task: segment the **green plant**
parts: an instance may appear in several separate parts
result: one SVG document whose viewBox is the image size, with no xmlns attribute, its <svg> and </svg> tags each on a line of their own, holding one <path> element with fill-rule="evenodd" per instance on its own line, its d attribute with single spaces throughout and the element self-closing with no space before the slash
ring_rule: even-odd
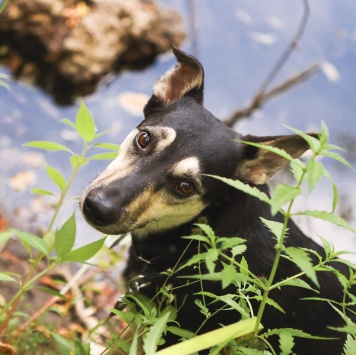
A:
<svg viewBox="0 0 356 355">
<path fill-rule="evenodd" d="M 319 155 L 335 159 L 354 170 L 335 150 L 340 149 L 328 143 L 329 135 L 327 127 L 322 123 L 322 132 L 318 140 L 298 130 L 291 129 L 309 142 L 312 153 L 307 163 L 292 158 L 282 150 L 254 144 L 260 148 L 269 150 L 282 156 L 290 162 L 291 171 L 296 181 L 294 186 L 279 184 L 270 197 L 259 190 L 244 183 L 215 176 L 226 183 L 269 204 L 273 215 L 280 211 L 284 217 L 283 224 L 263 219 L 263 223 L 276 237 L 276 254 L 271 274 L 266 279 L 252 273 L 243 255 L 246 249 L 245 240 L 238 237 L 226 238 L 216 235 L 203 218 L 197 225 L 196 232 L 184 238 L 200 242 L 201 252 L 182 265 L 178 263 L 174 268 L 164 273 L 166 280 L 154 299 L 150 300 L 139 294 L 127 294 L 119 307 L 111 311 L 122 319 L 131 330 L 131 336 L 122 337 L 125 330 L 118 332 L 111 320 L 102 320 L 91 332 L 92 336 L 103 326 L 113 327 L 109 338 L 105 338 L 103 354 L 118 349 L 132 355 L 139 353 L 140 346 L 147 355 L 155 354 L 167 331 L 182 337 L 183 342 L 157 352 L 161 355 L 190 354 L 211 346 L 211 354 L 218 354 L 224 349 L 231 354 L 289 354 L 293 352 L 294 337 L 318 338 L 295 329 L 275 329 L 264 331 L 261 321 L 266 305 L 282 309 L 269 295 L 272 290 L 289 286 L 312 288 L 301 278 L 307 275 L 317 290 L 318 284 L 316 274 L 320 272 L 332 272 L 336 274 L 344 290 L 344 302 L 338 303 L 314 297 L 315 302 L 328 302 L 338 315 L 345 320 L 346 325 L 337 331 L 348 333 L 343 355 L 354 355 L 356 346 L 356 325 L 347 318 L 347 309 L 356 304 L 356 296 L 350 293 L 350 287 L 356 283 L 355 265 L 340 258 L 346 252 L 336 252 L 328 241 L 321 237 L 325 255 L 321 256 L 310 250 L 285 247 L 288 220 L 295 215 L 305 215 L 325 220 L 356 233 L 346 221 L 334 214 L 338 199 L 337 188 L 330 174 L 318 159 Z M 43 333 L 36 331 L 41 319 L 56 300 L 61 299 L 88 267 L 88 261 L 103 246 L 105 237 L 75 250 L 76 222 L 74 212 L 60 228 L 54 228 L 58 214 L 68 196 L 68 192 L 81 167 L 96 159 L 111 159 L 117 157 L 118 145 L 94 142 L 107 132 L 96 133 L 95 123 L 83 102 L 79 109 L 74 123 L 66 119 L 62 121 L 78 133 L 83 143 L 82 151 L 78 155 L 62 144 L 45 141 L 30 142 L 25 146 L 42 149 L 69 153 L 72 172 L 68 180 L 52 166 L 47 165 L 46 172 L 58 189 L 59 193 L 37 188 L 31 191 L 36 194 L 56 196 L 57 202 L 51 219 L 43 237 L 17 230 L 10 230 L 0 234 L 0 245 L 5 244 L 9 238 L 15 235 L 29 254 L 29 272 L 25 275 L 0 272 L 0 281 L 18 283 L 18 292 L 0 308 L 0 346 L 5 348 L 21 344 L 22 351 L 47 343 L 48 339 Z M 178 272 L 182 273 L 188 267 L 195 267 L 196 275 L 187 277 L 187 283 L 195 282 L 201 284 L 201 290 L 197 295 L 196 305 L 207 319 L 212 316 L 208 305 L 219 300 L 223 305 L 220 310 L 232 309 L 240 314 L 241 322 L 201 336 L 179 328 L 175 321 L 178 310 L 174 302 L 174 292 L 169 283 L 170 277 Z M 25 294 L 36 286 L 37 280 L 60 265 L 69 262 L 85 263 L 71 281 L 63 286 L 59 292 L 50 290 L 54 297 L 32 316 L 18 310 Z M 306 183 L 310 194 L 323 176 L 329 179 L 333 188 L 334 198 L 329 211 L 316 211 L 312 210 L 293 212 L 294 200 L 302 193 L 303 187 Z M 60 335 L 53 324 L 45 329 L 59 353 L 90 354 L 90 344 L 83 344 L 75 336 L 68 340 Z M 275 273 L 281 258 L 287 258 L 298 265 L 300 272 L 282 281 L 274 281 Z M 223 289 L 233 285 L 236 292 L 220 296 L 204 291 L 203 280 L 213 280 L 221 283 Z M 350 267 L 350 277 L 345 276 L 332 267 L 332 262 L 344 263 Z M 278 350 L 273 348 L 269 342 L 269 338 L 278 334 L 280 346 Z M 88 156 L 88 151 L 94 147 L 111 152 Z M 256 315 L 253 311 L 251 301 L 261 304 Z M 319 263 L 313 264 L 309 258 L 314 253 Z M 39 270 L 39 265 L 44 262 L 45 267 Z"/>
<path fill-rule="evenodd" d="M 297 215 L 312 216 L 342 227 L 356 234 L 356 230 L 343 219 L 334 213 L 338 200 L 338 191 L 331 175 L 317 158 L 323 156 L 335 159 L 355 171 L 353 167 L 341 156 L 335 152 L 339 147 L 329 144 L 329 131 L 323 122 L 319 140 L 310 136 L 299 130 L 288 128 L 302 137 L 309 143 L 312 154 L 307 163 L 294 159 L 284 151 L 274 147 L 244 142 L 262 149 L 266 149 L 283 157 L 290 162 L 291 171 L 296 181 L 294 186 L 279 184 L 270 197 L 256 188 L 241 182 L 215 176 L 213 176 L 231 186 L 270 204 L 272 216 L 281 211 L 284 218 L 283 223 L 262 219 L 263 224 L 274 234 L 276 241 L 276 254 L 271 272 L 267 279 L 261 278 L 251 273 L 244 258 L 237 261 L 236 257 L 245 251 L 244 240 L 239 238 L 225 238 L 217 237 L 212 229 L 207 224 L 197 224 L 200 230 L 198 234 L 186 237 L 200 242 L 205 252 L 196 255 L 180 268 L 195 265 L 205 265 L 209 273 L 205 274 L 198 273 L 193 279 L 215 281 L 220 280 L 223 289 L 230 285 L 235 285 L 236 293 L 222 296 L 217 296 L 203 290 L 199 293 L 202 297 L 202 303 L 198 304 L 209 318 L 208 299 L 214 301 L 218 299 L 241 314 L 241 319 L 246 319 L 256 316 L 253 335 L 249 341 L 240 343 L 236 353 L 247 354 L 261 354 L 261 343 L 265 344 L 265 353 L 278 353 L 268 342 L 268 338 L 273 335 L 278 335 L 280 339 L 279 354 L 291 354 L 294 344 L 293 337 L 302 337 L 316 339 L 322 339 L 295 329 L 276 329 L 259 334 L 262 325 L 261 320 L 267 304 L 273 306 L 282 311 L 279 305 L 269 297 L 270 292 L 275 289 L 290 286 L 312 288 L 301 278 L 306 275 L 318 289 L 317 272 L 331 272 L 336 274 L 344 290 L 343 302 L 338 304 L 316 297 L 312 298 L 317 302 L 328 302 L 343 319 L 347 325 L 337 331 L 348 333 L 344 355 L 350 355 L 354 353 L 356 346 L 356 325 L 346 316 L 346 308 L 356 305 L 356 297 L 350 291 L 351 286 L 356 285 L 355 272 L 355 265 L 350 262 L 339 258 L 348 252 L 336 252 L 331 244 L 320 236 L 325 254 L 324 258 L 313 250 L 306 250 L 302 248 L 286 247 L 285 242 L 287 235 L 287 225 L 290 218 Z M 309 194 L 313 191 L 316 185 L 323 176 L 329 179 L 332 185 L 334 197 L 330 211 L 309 210 L 294 212 L 292 208 L 296 198 L 302 194 L 302 185 L 307 182 Z M 276 271 L 281 258 L 287 258 L 299 266 L 300 272 L 284 280 L 275 282 Z M 332 267 L 332 263 L 344 263 L 350 267 L 350 274 L 348 278 Z M 254 315 L 249 303 L 253 299 L 260 301 L 258 313 Z M 315 266 L 311 261 L 310 254 L 317 255 L 318 262 Z M 172 351 L 166 350 L 164 354 L 174 354 L 172 346 Z M 219 264 L 221 271 L 215 272 Z M 286 205 L 286 210 L 281 208 Z M 237 348 L 235 343 L 232 348 Z"/>
<path fill-rule="evenodd" d="M 82 140 L 83 146 L 81 153 L 77 155 L 67 147 L 58 143 L 46 141 L 36 141 L 25 144 L 25 146 L 52 151 L 63 151 L 70 154 L 70 162 L 72 171 L 70 177 L 67 179 L 51 165 L 46 165 L 46 173 L 59 190 L 59 193 L 35 187 L 32 192 L 39 195 L 51 195 L 56 197 L 57 202 L 51 219 L 43 237 L 13 229 L 0 234 L 0 245 L 5 244 L 11 236 L 16 236 L 28 253 L 29 270 L 27 274 L 23 275 L 5 272 L 0 272 L 0 280 L 4 282 L 15 282 L 18 286 L 18 290 L 14 296 L 0 308 L 0 334 L 2 342 L 11 344 L 36 321 L 38 317 L 42 316 L 55 301 L 61 298 L 75 283 L 77 279 L 89 266 L 84 265 L 69 283 L 68 283 L 58 292 L 51 290 L 45 290 L 55 296 L 32 318 L 28 319 L 15 332 L 11 324 L 16 318 L 16 311 L 23 298 L 24 294 L 36 287 L 36 282 L 42 277 L 58 266 L 69 262 L 86 263 L 101 249 L 105 241 L 105 237 L 84 246 L 74 249 L 76 234 L 76 220 L 74 212 L 60 228 L 54 228 L 58 214 L 68 196 L 68 192 L 81 167 L 93 160 L 114 158 L 118 155 L 119 145 L 104 143 L 94 143 L 108 131 L 96 133 L 95 123 L 85 104 L 81 103 L 74 123 L 67 119 L 61 121 L 76 131 Z M 52 337 L 59 346 L 75 347 L 75 344 L 68 345 L 66 341 L 58 334 L 52 331 Z M 94 147 L 110 151 L 108 152 L 88 156 L 88 151 Z M 39 266 L 44 259 L 46 265 L 39 270 Z"/>
<path fill-rule="evenodd" d="M 291 171 L 296 181 L 294 186 L 279 184 L 270 197 L 256 188 L 241 182 L 214 176 L 227 184 L 269 204 L 273 215 L 280 211 L 284 216 L 283 223 L 262 219 L 263 224 L 274 234 L 276 242 L 276 253 L 271 273 L 266 279 L 252 273 L 243 255 L 246 249 L 245 240 L 238 237 L 232 238 L 217 237 L 210 227 L 202 221 L 197 226 L 197 232 L 185 238 L 199 242 L 201 251 L 184 264 L 166 273 L 167 279 L 164 285 L 168 284 L 170 276 L 189 267 L 195 266 L 196 275 L 184 276 L 191 282 L 198 282 L 202 285 L 197 297 L 196 304 L 207 319 L 213 315 L 209 309 L 209 304 L 220 300 L 224 305 L 220 310 L 233 309 L 240 314 L 242 321 L 235 325 L 236 333 L 224 329 L 219 329 L 219 336 L 214 331 L 200 337 L 180 329 L 176 334 L 187 340 L 158 352 L 159 355 L 188 354 L 211 346 L 211 354 L 217 354 L 224 348 L 228 348 L 231 354 L 292 354 L 295 336 L 318 340 L 324 339 L 295 329 L 274 329 L 262 332 L 261 320 L 267 304 L 283 312 L 282 307 L 269 297 L 272 290 L 290 286 L 318 290 L 317 272 L 330 272 L 335 273 L 344 290 L 343 302 L 338 303 L 316 297 L 311 298 L 316 302 L 327 302 L 345 322 L 346 326 L 336 330 L 348 333 L 344 348 L 344 355 L 354 354 L 356 346 L 356 325 L 347 316 L 346 310 L 356 305 L 356 296 L 352 294 L 350 288 L 356 284 L 355 264 L 339 257 L 349 253 L 343 251 L 337 252 L 327 240 L 320 237 L 325 255 L 320 255 L 313 250 L 285 246 L 285 241 L 288 235 L 287 226 L 290 218 L 297 215 L 309 216 L 321 219 L 346 229 L 356 234 L 356 230 L 343 219 L 334 213 L 338 202 L 338 191 L 331 175 L 319 160 L 320 156 L 332 158 L 355 170 L 342 156 L 335 152 L 339 147 L 329 144 L 329 131 L 323 122 L 321 132 L 318 140 L 298 130 L 289 128 L 309 143 L 312 154 L 306 163 L 291 157 L 285 151 L 269 146 L 247 143 L 282 156 L 290 162 Z M 149 302 L 143 303 L 136 299 L 136 302 L 127 302 L 131 310 L 130 319 L 125 318 L 130 314 L 120 311 L 113 311 L 125 319 L 134 330 L 133 345 L 136 350 L 138 337 L 142 335 L 145 354 L 154 354 L 164 332 L 175 332 L 174 317 L 169 317 L 164 311 L 159 315 L 160 307 Z M 311 194 L 321 177 L 326 177 L 331 183 L 334 195 L 329 211 L 306 210 L 293 212 L 293 205 L 297 197 L 301 195 L 305 184 Z M 281 258 L 287 258 L 298 266 L 301 271 L 281 281 L 275 281 L 275 274 Z M 224 289 L 231 285 L 235 286 L 235 292 L 220 296 L 204 291 L 202 280 L 219 281 Z M 350 274 L 348 278 L 333 267 L 333 263 L 343 263 L 350 267 Z M 274 349 L 268 339 L 276 334 L 279 338 L 279 349 Z M 257 314 L 252 313 L 251 301 L 259 301 L 259 308 Z M 163 287 L 155 298 L 166 294 L 166 304 L 170 303 L 169 293 L 165 293 Z M 316 256 L 318 261 L 315 265 L 311 260 L 311 255 Z M 311 280 L 313 287 L 304 281 L 303 276 Z M 155 314 L 148 323 L 148 314 Z M 243 331 L 243 336 L 236 329 Z M 202 269 L 208 271 L 203 274 Z"/>
</svg>

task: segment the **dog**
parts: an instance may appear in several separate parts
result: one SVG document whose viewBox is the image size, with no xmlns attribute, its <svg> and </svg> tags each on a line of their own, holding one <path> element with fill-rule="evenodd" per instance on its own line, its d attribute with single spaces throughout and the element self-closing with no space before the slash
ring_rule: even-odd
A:
<svg viewBox="0 0 356 355">
<path fill-rule="evenodd" d="M 80 206 L 86 221 L 93 227 L 103 233 L 116 235 L 131 232 L 132 238 L 128 262 L 124 274 L 128 287 L 151 298 L 155 297 L 157 291 L 166 281 L 167 276 L 162 273 L 184 263 L 199 252 L 199 244 L 182 237 L 191 235 L 202 217 L 218 236 L 245 238 L 247 247 L 244 257 L 252 273 L 265 278 L 270 274 L 276 251 L 276 239 L 262 223 L 260 217 L 283 223 L 283 216 L 279 213 L 273 217 L 267 204 L 224 183 L 210 175 L 239 180 L 269 195 L 267 181 L 272 175 L 286 165 L 288 161 L 272 152 L 242 143 L 251 142 L 281 149 L 294 158 L 300 157 L 309 147 L 307 141 L 297 135 L 258 137 L 251 135 L 242 135 L 229 128 L 203 107 L 204 71 L 200 62 L 195 58 L 174 47 L 177 65 L 165 73 L 154 85 L 153 94 L 144 108 L 144 119 L 126 138 L 121 146 L 119 156 L 90 184 L 81 197 Z M 271 291 L 270 296 L 286 313 L 268 305 L 261 321 L 265 329 L 294 328 L 316 336 L 334 338 L 326 341 L 301 338 L 295 338 L 294 352 L 298 354 L 341 354 L 345 338 L 343 333 L 332 330 L 328 326 L 340 327 L 346 324 L 329 303 L 303 299 L 316 296 L 339 302 L 343 299 L 343 287 L 332 272 L 319 272 L 317 276 L 320 285 L 319 294 L 309 289 L 289 286 Z M 194 302 L 202 296 L 197 294 L 201 290 L 219 295 L 234 293 L 233 286 L 223 289 L 220 282 L 209 281 L 189 282 L 178 275 L 197 274 L 196 270 L 192 267 L 171 276 L 168 281 L 172 288 L 178 311 L 176 320 L 182 328 L 201 333 L 240 321 L 241 315 L 234 310 L 216 311 L 222 307 L 221 301 L 207 304 L 212 315 L 208 320 Z M 285 245 L 311 249 L 324 256 L 323 248 L 308 237 L 290 220 Z M 277 269 L 275 280 L 280 281 L 300 272 L 297 265 L 283 257 Z M 178 341 L 178 336 L 167 333 L 165 347 Z M 348 276 L 348 267 L 336 262 L 333 266 Z M 251 304 L 257 315 L 258 303 L 252 300 Z M 272 344 L 278 348 L 278 339 L 272 339 Z M 305 278 L 306 282 L 314 287 L 310 280 Z"/>
</svg>

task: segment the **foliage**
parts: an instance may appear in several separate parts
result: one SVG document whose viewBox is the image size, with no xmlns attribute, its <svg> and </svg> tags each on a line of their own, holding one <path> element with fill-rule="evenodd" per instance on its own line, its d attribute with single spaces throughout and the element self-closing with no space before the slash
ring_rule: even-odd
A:
<svg viewBox="0 0 356 355">
<path fill-rule="evenodd" d="M 271 273 L 266 279 L 252 273 L 244 256 L 246 249 L 245 240 L 239 237 L 229 238 L 217 236 L 209 225 L 202 219 L 196 226 L 196 232 L 184 238 L 200 243 L 201 252 L 185 262 L 162 274 L 166 280 L 154 299 L 150 300 L 139 294 L 127 294 L 112 312 L 128 326 L 120 332 L 115 329 L 102 341 L 108 352 L 119 349 L 131 355 L 138 353 L 142 347 L 145 354 L 169 355 L 194 353 L 207 347 L 211 348 L 211 354 L 219 354 L 222 349 L 229 349 L 230 354 L 292 354 L 295 337 L 320 339 L 297 329 L 275 329 L 263 331 L 261 320 L 267 304 L 281 311 L 285 311 L 269 296 L 272 290 L 289 286 L 318 289 L 317 272 L 335 272 L 344 290 L 344 301 L 338 304 L 314 297 L 315 302 L 329 302 L 336 314 L 345 320 L 346 326 L 337 330 L 348 334 L 344 347 L 344 355 L 354 354 L 356 341 L 356 326 L 346 315 L 346 309 L 356 303 L 356 297 L 350 293 L 350 287 L 356 284 L 356 273 L 351 271 L 349 279 L 330 266 L 330 260 L 354 267 L 350 262 L 339 258 L 344 252 L 336 252 L 328 241 L 321 237 L 325 256 L 317 255 L 315 251 L 298 248 L 286 247 L 287 225 L 292 215 L 303 215 L 321 219 L 356 233 L 353 227 L 334 213 L 338 200 L 337 189 L 330 174 L 319 160 L 320 155 L 331 158 L 351 167 L 335 150 L 339 148 L 328 143 L 329 135 L 327 127 L 323 122 L 319 141 L 298 130 L 291 129 L 309 143 L 312 153 L 308 162 L 294 159 L 283 151 L 253 143 L 260 148 L 271 150 L 287 159 L 296 182 L 294 186 L 279 184 L 270 197 L 257 189 L 241 182 L 219 177 L 215 177 L 235 188 L 253 196 L 270 205 L 272 215 L 281 212 L 284 217 L 283 223 L 261 219 L 264 226 L 270 230 L 275 237 L 276 253 Z M 104 245 L 105 237 L 79 248 L 75 248 L 76 229 L 76 216 L 74 211 L 62 226 L 55 228 L 57 216 L 67 198 L 68 192 L 80 168 L 94 160 L 115 158 L 119 149 L 117 145 L 96 142 L 105 132 L 97 133 L 94 121 L 83 102 L 78 111 L 75 122 L 66 119 L 61 122 L 75 130 L 82 140 L 83 147 L 79 155 L 65 146 L 54 142 L 42 141 L 29 142 L 25 146 L 68 154 L 72 170 L 69 178 L 64 177 L 54 166 L 47 164 L 46 173 L 55 186 L 52 190 L 36 188 L 31 191 L 35 194 L 55 196 L 57 200 L 53 215 L 43 236 L 12 229 L 0 234 L 0 247 L 15 235 L 28 253 L 29 271 L 27 275 L 0 272 L 0 281 L 17 283 L 18 291 L 10 301 L 0 307 L 0 346 L 18 346 L 23 350 L 50 343 L 59 353 L 90 354 L 90 343 L 84 343 L 74 335 L 70 338 L 62 336 L 55 325 L 47 325 L 45 331 L 38 331 L 49 307 L 40 310 L 37 317 L 32 318 L 18 311 L 26 293 L 36 287 L 39 279 L 60 265 L 72 262 L 87 264 Z M 195 267 L 196 275 L 187 277 L 187 282 L 201 282 L 201 291 L 195 295 L 195 304 L 208 320 L 214 314 L 208 307 L 219 299 L 223 305 L 220 311 L 228 309 L 239 313 L 241 322 L 199 336 L 180 328 L 176 321 L 177 311 L 174 301 L 174 291 L 169 284 L 170 277 L 179 271 L 182 276 L 187 267 Z M 309 210 L 293 212 L 294 201 L 301 195 L 305 184 L 310 194 L 323 176 L 330 181 L 335 196 L 328 211 Z M 275 274 L 281 258 L 287 258 L 298 266 L 299 272 L 281 281 L 275 281 Z M 220 281 L 223 289 L 234 286 L 235 292 L 219 296 L 204 290 L 202 280 Z M 183 341 L 173 346 L 157 352 L 158 347 L 163 344 L 166 332 L 180 336 Z M 74 280 L 65 285 L 59 292 L 51 290 L 56 299 L 65 298 L 65 293 L 75 284 Z M 96 335 L 105 322 L 109 329 L 112 319 L 101 322 L 90 333 L 94 343 L 100 341 Z M 271 336 L 279 336 L 279 349 L 273 349 L 269 342 Z M 105 153 L 89 155 L 88 151 L 94 147 L 110 151 Z M 259 311 L 254 315 L 251 301 L 259 303 Z M 318 264 L 311 263 L 311 255 L 317 256 Z M 312 287 L 304 281 L 303 277 L 310 278 Z M 129 328 L 132 336 L 122 336 Z"/>
<path fill-rule="evenodd" d="M 12 229 L 0 234 L 0 245 L 5 244 L 12 236 L 16 237 L 29 254 L 29 271 L 27 275 L 23 275 L 5 272 L 0 272 L 0 281 L 18 283 L 18 291 L 7 303 L 0 308 L 0 334 L 5 341 L 14 344 L 26 334 L 36 322 L 38 317 L 32 321 L 26 323 L 26 327 L 21 326 L 18 332 L 14 332 L 18 317 L 16 311 L 23 299 L 23 295 L 37 286 L 36 282 L 42 277 L 58 266 L 69 262 L 88 263 L 104 245 L 105 237 L 81 247 L 75 249 L 76 227 L 76 217 L 74 211 L 61 227 L 55 229 L 56 220 L 59 212 L 67 198 L 68 192 L 80 168 L 93 160 L 102 159 L 111 159 L 117 156 L 119 147 L 112 144 L 94 142 L 107 132 L 97 133 L 94 121 L 85 104 L 81 103 L 74 123 L 66 119 L 62 121 L 76 131 L 78 135 L 82 138 L 83 146 L 81 153 L 77 154 L 61 144 L 45 141 L 28 142 L 25 146 L 52 151 L 62 151 L 70 154 L 69 161 L 73 169 L 70 176 L 67 180 L 56 168 L 50 165 L 46 166 L 47 175 L 57 188 L 57 192 L 38 188 L 32 190 L 33 194 L 55 196 L 57 201 L 52 218 L 43 236 L 36 235 L 18 230 Z M 82 354 L 86 353 L 86 346 L 69 341 L 53 331 L 52 338 L 59 349 L 73 349 L 79 346 Z M 59 292 L 46 289 L 45 292 L 50 292 L 57 297 L 64 297 L 64 295 L 72 285 L 68 284 Z M 111 152 L 88 156 L 88 152 L 94 146 Z M 38 344 L 43 340 L 37 331 Z M 49 309 L 44 309 L 38 316 L 42 316 Z M 40 267 L 44 260 L 46 267 Z M 24 344 L 21 349 L 25 350 Z"/>
</svg>

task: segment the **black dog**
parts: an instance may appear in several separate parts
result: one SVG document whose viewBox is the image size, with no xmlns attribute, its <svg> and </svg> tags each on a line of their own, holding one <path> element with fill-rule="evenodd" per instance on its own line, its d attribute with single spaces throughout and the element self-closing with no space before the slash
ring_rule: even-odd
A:
<svg viewBox="0 0 356 355">
<path fill-rule="evenodd" d="M 87 222 L 103 233 L 112 234 L 132 233 L 133 242 L 124 276 L 129 284 L 134 283 L 139 275 L 145 276 L 138 284 L 142 293 L 152 298 L 165 279 L 160 276 L 161 272 L 187 260 L 198 252 L 197 245 L 193 243 L 187 248 L 189 241 L 180 237 L 190 235 L 199 218 L 204 217 L 217 235 L 227 237 L 238 236 L 246 239 L 247 250 L 244 255 L 252 272 L 256 275 L 267 277 L 270 273 L 275 254 L 275 239 L 262 223 L 259 217 L 282 222 L 281 214 L 272 217 L 268 205 L 225 184 L 207 175 L 216 175 L 240 180 L 258 188 L 268 194 L 267 180 L 278 170 L 287 164 L 286 160 L 268 151 L 243 144 L 239 140 L 255 142 L 283 149 L 293 157 L 300 157 L 309 147 L 305 140 L 296 135 L 271 137 L 242 136 L 227 127 L 203 107 L 203 68 L 197 60 L 179 50 L 173 49 L 179 64 L 161 77 L 154 87 L 154 92 L 144 110 L 145 120 L 127 136 L 121 147 L 119 157 L 109 165 L 107 169 L 95 179 L 82 196 L 81 207 Z M 288 287 L 272 291 L 270 295 L 284 310 L 285 314 L 268 306 L 261 321 L 265 329 L 284 328 L 295 328 L 314 335 L 338 338 L 325 341 L 296 338 L 293 350 L 298 354 L 341 354 L 345 336 L 326 327 L 344 325 L 342 319 L 328 303 L 300 299 L 317 296 L 341 302 L 343 298 L 343 289 L 335 276 L 329 272 L 320 272 L 317 277 L 320 284 L 319 294 L 304 288 Z M 201 283 L 193 283 L 179 289 L 187 281 L 172 276 L 168 282 L 173 285 L 177 306 L 181 308 L 178 313 L 177 320 L 183 328 L 196 331 L 206 318 L 194 303 L 201 288 Z M 294 223 L 289 221 L 286 245 L 312 249 L 323 255 L 323 249 L 302 233 Z M 219 312 L 208 320 L 198 332 L 202 333 L 240 320 L 239 313 L 231 310 Z M 276 280 L 282 280 L 301 271 L 294 264 L 283 257 L 277 269 Z M 233 288 L 222 290 L 220 282 L 203 282 L 204 290 L 216 294 L 233 293 Z M 209 305 L 211 313 L 222 306 L 218 302 Z M 334 266 L 347 275 L 347 267 L 338 263 Z M 166 346 L 179 340 L 168 334 Z M 259 304 L 254 304 L 255 313 Z"/>
</svg>

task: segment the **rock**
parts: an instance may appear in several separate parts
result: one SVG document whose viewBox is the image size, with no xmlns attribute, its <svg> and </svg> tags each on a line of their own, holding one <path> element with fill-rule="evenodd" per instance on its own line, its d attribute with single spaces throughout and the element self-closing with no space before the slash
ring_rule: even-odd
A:
<svg viewBox="0 0 356 355">
<path fill-rule="evenodd" d="M 84 1 L 74 0 L 11 0 L 0 17 L 0 51 L 11 71 L 18 78 L 39 86 L 48 91 L 59 104 L 71 104 L 77 97 L 91 94 L 105 75 L 125 69 L 140 69 L 152 63 L 156 55 L 168 51 L 173 45 L 179 45 L 185 37 L 180 16 L 174 11 L 161 8 L 151 0 L 88 0 Z"/>
</svg>

